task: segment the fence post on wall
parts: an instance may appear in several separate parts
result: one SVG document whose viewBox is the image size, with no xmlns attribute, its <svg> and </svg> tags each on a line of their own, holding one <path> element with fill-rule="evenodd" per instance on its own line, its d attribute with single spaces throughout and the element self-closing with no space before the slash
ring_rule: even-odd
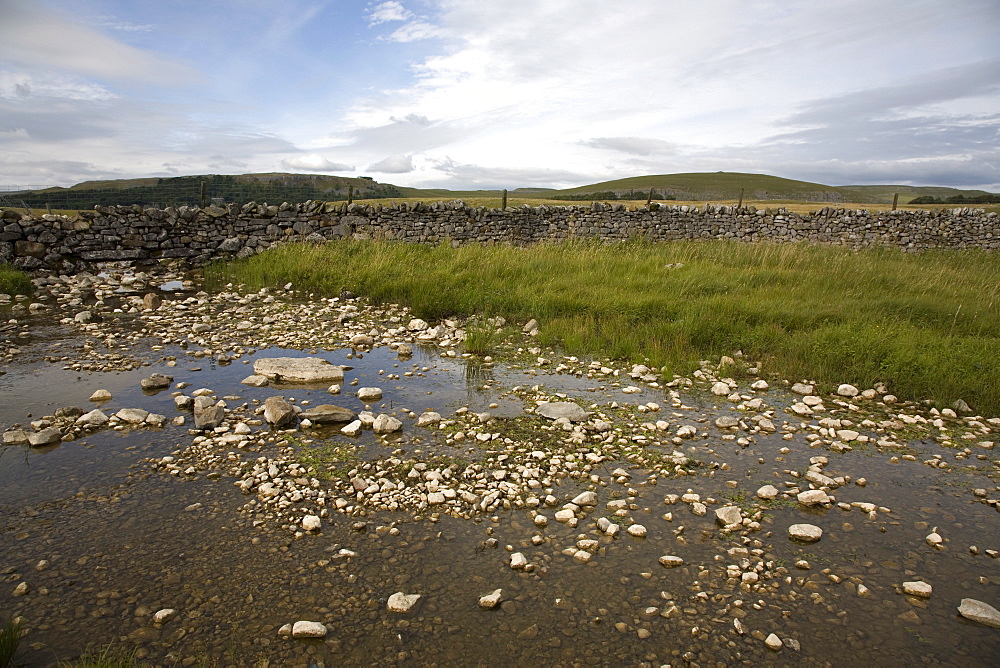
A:
<svg viewBox="0 0 1000 668">
<path fill-rule="evenodd" d="M 744 193 L 744 188 L 741 188 L 739 197 L 739 201 L 737 207 L 738 209 L 743 207 L 742 206 L 743 199 Z"/>
<path fill-rule="evenodd" d="M 200 183 L 200 208 L 205 208 L 206 204 L 206 183 L 203 179 Z"/>
<path fill-rule="evenodd" d="M 894 193 L 893 201 L 892 205 L 892 209 L 894 212 L 897 208 L 898 198 L 898 193 Z"/>
<path fill-rule="evenodd" d="M 652 201 L 653 195 L 653 189 L 651 188 L 648 195 L 646 203 L 646 206 L 649 207 Z"/>
<path fill-rule="evenodd" d="M 354 187 L 353 185 L 349 185 L 348 202 L 348 206 L 350 206 L 353 202 Z"/>
<path fill-rule="evenodd" d="M 508 193 L 507 189 L 503 189 L 502 200 L 502 204 L 501 209 L 505 210 L 507 207 Z"/>
</svg>

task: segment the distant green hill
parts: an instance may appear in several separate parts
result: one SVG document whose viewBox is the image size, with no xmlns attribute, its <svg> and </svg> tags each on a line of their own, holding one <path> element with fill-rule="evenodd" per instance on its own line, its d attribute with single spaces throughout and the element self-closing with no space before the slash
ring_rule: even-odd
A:
<svg viewBox="0 0 1000 668">
<path fill-rule="evenodd" d="M 500 197 L 502 190 L 457 190 L 412 188 L 379 183 L 368 177 L 272 173 L 235 175 L 209 175 L 82 182 L 69 188 L 54 188 L 3 194 L 8 202 L 24 202 L 30 207 L 61 209 L 90 209 L 95 205 L 130 204 L 159 207 L 216 203 L 266 202 L 273 204 L 311 200 L 340 201 L 350 199 L 411 198 L 434 200 Z M 775 200 L 838 203 L 891 203 L 894 194 L 899 194 L 899 204 L 904 205 L 917 198 L 934 197 L 936 202 L 965 201 L 992 196 L 984 191 L 937 187 L 919 187 L 899 185 L 831 186 L 761 174 L 717 172 L 650 175 L 608 181 L 561 190 L 534 187 L 510 189 L 508 195 L 512 198 L 578 201 L 628 199 L 645 199 L 652 190 L 653 198 L 695 201 L 738 200 Z"/>
<path fill-rule="evenodd" d="M 713 173 L 687 173 L 633 177 L 551 192 L 549 196 L 556 198 L 599 192 L 644 192 L 648 194 L 652 189 L 654 196 L 668 196 L 680 200 L 702 201 L 739 199 L 742 190 L 744 200 L 790 200 L 824 202 L 891 203 L 895 193 L 899 194 L 899 203 L 904 204 L 917 197 L 932 196 L 941 199 L 957 196 L 973 197 L 990 195 L 984 191 L 937 187 L 921 187 L 897 185 L 857 186 L 832 186 L 760 174 L 717 172 Z"/>
<path fill-rule="evenodd" d="M 31 207 L 42 208 L 48 206 L 58 209 L 89 209 L 97 205 L 182 206 L 197 206 L 214 203 L 244 203 L 252 201 L 276 204 L 312 200 L 333 201 L 368 198 L 402 197 L 399 189 L 389 184 L 380 184 L 367 177 L 348 177 L 275 173 L 236 175 L 208 175 L 162 178 L 148 178 L 82 182 L 69 188 L 54 188 L 5 194 L 6 198 Z"/>
</svg>

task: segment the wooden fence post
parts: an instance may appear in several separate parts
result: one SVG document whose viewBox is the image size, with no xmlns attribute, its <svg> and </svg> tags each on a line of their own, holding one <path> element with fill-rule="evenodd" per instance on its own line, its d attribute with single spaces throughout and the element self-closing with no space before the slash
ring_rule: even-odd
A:
<svg viewBox="0 0 1000 668">
<path fill-rule="evenodd" d="M 502 200 L 502 204 L 501 209 L 505 210 L 507 207 L 508 193 L 507 188 L 503 190 Z"/>
</svg>

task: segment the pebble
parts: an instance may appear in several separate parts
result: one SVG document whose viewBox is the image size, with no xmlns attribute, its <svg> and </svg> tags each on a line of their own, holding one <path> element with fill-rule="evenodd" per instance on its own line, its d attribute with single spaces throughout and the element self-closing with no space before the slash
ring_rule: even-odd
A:
<svg viewBox="0 0 1000 668">
<path fill-rule="evenodd" d="M 291 628 L 291 637 L 296 639 L 303 638 L 325 638 L 328 632 L 326 626 L 320 622 L 308 621 L 296 621 Z"/>
<path fill-rule="evenodd" d="M 498 588 L 490 593 L 480 597 L 478 601 L 479 607 L 485 609 L 493 609 L 500 603 L 503 594 L 503 590 Z"/>
<path fill-rule="evenodd" d="M 420 594 L 406 594 L 402 592 L 396 592 L 389 597 L 387 604 L 387 608 L 391 612 L 402 614 L 410 611 L 422 597 Z"/>
<path fill-rule="evenodd" d="M 177 610 L 170 608 L 164 608 L 154 613 L 153 618 L 154 623 L 159 624 L 164 624 L 170 621 L 177 615 Z"/>
</svg>

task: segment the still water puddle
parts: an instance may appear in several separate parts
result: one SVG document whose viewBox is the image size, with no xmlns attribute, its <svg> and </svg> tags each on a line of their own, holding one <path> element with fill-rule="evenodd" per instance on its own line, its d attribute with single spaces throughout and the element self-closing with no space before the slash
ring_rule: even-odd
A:
<svg viewBox="0 0 1000 668">
<path fill-rule="evenodd" d="M 189 426 L 168 423 L 162 429 L 108 430 L 42 449 L 6 447 L 0 450 L 0 606 L 4 618 L 22 614 L 30 631 L 23 644 L 26 665 L 48 665 L 108 643 L 151 665 L 373 665 L 859 665 L 993 665 L 1000 654 L 1000 631 L 958 618 L 956 607 L 964 596 L 999 605 L 1000 561 L 984 551 L 1000 549 L 997 512 L 972 494 L 973 488 L 997 489 L 988 466 L 943 472 L 920 462 L 938 453 L 955 465 L 954 452 L 929 441 L 909 443 L 918 460 L 892 462 L 888 453 L 862 448 L 840 454 L 772 433 L 743 446 L 715 435 L 676 446 L 705 465 L 691 475 L 655 476 L 633 462 L 606 460 L 592 470 L 600 503 L 573 527 L 554 521 L 539 529 L 525 509 L 503 509 L 469 519 L 372 510 L 353 518 L 334 513 L 320 534 L 298 538 L 271 526 L 256 527 L 241 509 L 247 500 L 229 475 L 178 477 L 152 473 L 146 462 L 190 445 Z M 230 406 L 254 406 L 277 393 L 304 407 L 330 403 L 361 411 L 357 387 L 380 387 L 384 395 L 371 410 L 399 416 L 433 409 L 448 419 L 461 409 L 511 420 L 523 415 L 526 402 L 511 388 L 541 385 L 586 405 L 637 402 L 618 387 L 574 375 L 442 357 L 436 348 L 419 348 L 405 361 L 386 347 L 357 355 L 350 350 L 318 351 L 317 356 L 350 368 L 340 395 L 330 395 L 327 385 L 252 387 L 241 384 L 258 356 L 312 356 L 308 350 L 262 348 L 223 365 L 172 346 L 133 352 L 148 365 L 122 372 L 77 372 L 43 358 L 79 347 L 80 335 L 52 323 L 38 329 L 0 379 L 0 427 L 28 423 L 67 405 L 91 409 L 88 398 L 95 389 L 108 389 L 114 399 L 96 406 L 110 414 L 122 408 L 140 408 L 174 418 L 173 389 L 143 394 L 138 381 L 156 371 L 194 389 L 206 387 Z M 784 489 L 820 455 L 829 458 L 823 473 L 869 481 L 836 488 L 837 501 L 879 506 L 873 517 L 855 508 L 808 509 L 786 501 L 755 503 L 754 492 L 765 483 Z M 727 534 L 716 525 L 712 510 L 728 503 L 762 509 L 760 532 Z M 330 428 L 302 432 L 314 442 L 350 442 L 371 462 L 386 458 L 391 448 L 367 432 L 353 441 Z M 728 404 L 703 395 L 685 396 L 685 418 L 709 432 L 717 416 L 735 414 Z M 447 450 L 436 436 L 407 422 L 396 450 L 411 458 Z M 308 641 L 280 638 L 278 628 L 300 619 L 324 622 L 328 638 Z M 560 505 L 592 485 L 589 477 L 563 477 L 551 485 Z M 825 537 L 812 545 L 793 544 L 785 533 L 791 523 L 820 525 Z M 404 616 L 386 611 L 387 598 L 398 591 L 422 595 L 418 606 Z M 716 501 L 702 517 L 687 503 L 665 503 L 665 497 L 688 492 Z M 912 579 L 934 584 L 929 600 L 904 596 L 897 589 Z M 757 588 L 727 577 L 727 566 L 761 574 Z M 595 528 L 599 516 L 622 522 L 623 532 L 613 539 Z M 598 542 L 585 564 L 568 552 L 582 539 Z M 503 601 L 495 610 L 480 609 L 478 598 L 500 587 Z M 645 388 L 640 401 L 670 404 L 667 391 Z M 509 568 L 512 552 L 522 552 L 533 567 L 529 572 Z M 151 623 L 154 611 L 177 609 L 177 618 L 162 625 Z M 475 462 L 482 450 L 465 443 L 451 450 Z M 667 570 L 658 561 L 662 555 L 681 555 L 685 564 Z M 786 642 L 779 652 L 767 648 L 763 639 L 772 632 Z M 936 527 L 946 543 L 936 550 L 923 540 Z M 627 500 L 628 514 L 616 517 L 605 504 Z M 645 538 L 623 533 L 632 523 L 646 527 Z M 25 597 L 9 594 L 20 581 L 31 585 Z"/>
</svg>

